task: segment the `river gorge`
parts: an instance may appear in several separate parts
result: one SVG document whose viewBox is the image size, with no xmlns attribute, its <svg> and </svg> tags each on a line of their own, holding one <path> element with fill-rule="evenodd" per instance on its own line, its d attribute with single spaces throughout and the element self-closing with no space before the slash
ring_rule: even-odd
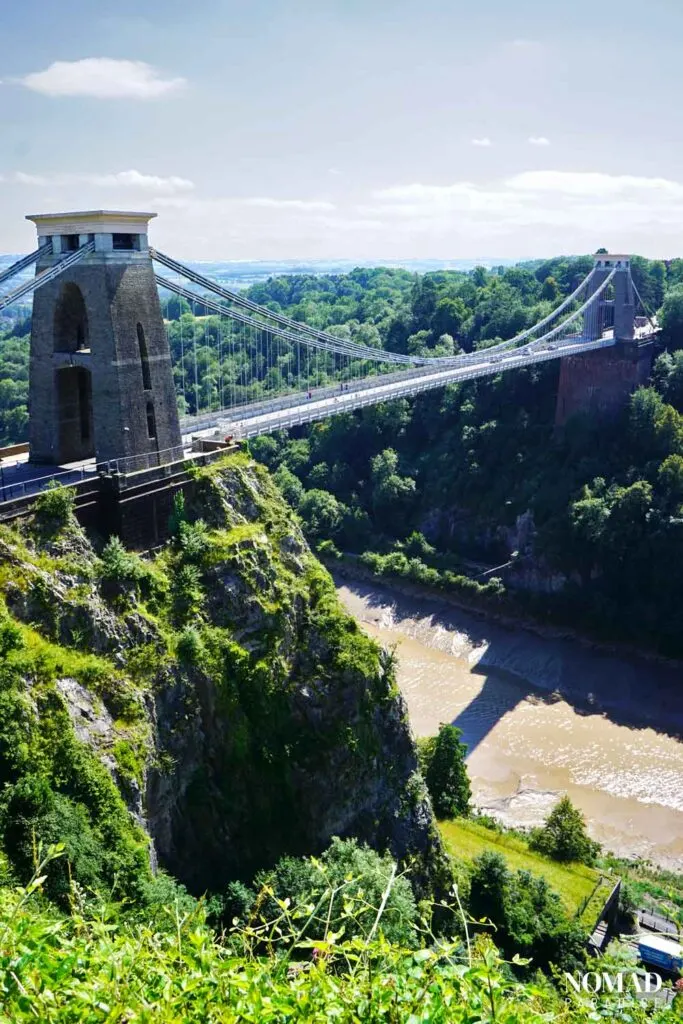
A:
<svg viewBox="0 0 683 1024">
<path fill-rule="evenodd" d="M 468 765 L 476 807 L 509 825 L 526 826 L 539 824 L 563 791 L 584 811 L 592 836 L 618 856 L 647 858 L 664 867 L 683 869 L 683 671 L 677 666 L 601 650 L 576 640 L 504 626 L 437 600 L 397 592 L 389 586 L 337 578 L 338 595 L 347 609 L 370 635 L 386 646 L 396 646 L 399 679 L 415 736 L 433 735 L 441 722 L 452 722 L 461 728 L 469 749 Z"/>
</svg>

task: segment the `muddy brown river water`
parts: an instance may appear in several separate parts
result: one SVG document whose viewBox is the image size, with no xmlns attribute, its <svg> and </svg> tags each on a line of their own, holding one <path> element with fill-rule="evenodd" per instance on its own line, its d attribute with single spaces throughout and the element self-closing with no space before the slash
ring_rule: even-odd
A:
<svg viewBox="0 0 683 1024">
<path fill-rule="evenodd" d="M 566 792 L 585 813 L 592 836 L 619 855 L 648 857 L 663 866 L 683 869 L 683 671 L 677 667 L 596 650 L 576 640 L 543 636 L 518 628 L 507 628 L 437 601 L 395 593 L 389 587 L 338 579 L 338 593 L 344 605 L 370 635 L 386 646 L 397 645 L 398 681 L 406 700 L 415 735 L 433 735 L 442 721 L 458 724 L 469 747 L 468 764 L 475 804 L 508 824 L 529 825 L 540 823 L 560 794 Z"/>
</svg>

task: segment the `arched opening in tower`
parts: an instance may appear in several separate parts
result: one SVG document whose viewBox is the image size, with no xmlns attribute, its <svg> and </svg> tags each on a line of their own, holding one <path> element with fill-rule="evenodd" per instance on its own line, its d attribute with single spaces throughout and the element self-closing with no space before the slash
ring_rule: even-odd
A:
<svg viewBox="0 0 683 1024">
<path fill-rule="evenodd" d="M 54 352 L 74 352 L 89 350 L 89 337 L 87 313 L 84 299 L 80 288 L 72 283 L 66 283 L 63 287 L 56 306 L 54 325 Z"/>
<path fill-rule="evenodd" d="M 90 458 L 95 455 L 95 446 L 93 424 L 91 371 L 81 366 L 67 366 L 56 370 L 56 389 L 58 416 L 58 462 L 63 463 Z"/>
<path fill-rule="evenodd" d="M 150 391 L 152 387 L 148 351 L 144 331 L 142 325 L 138 322 L 136 326 L 141 366 L 142 374 L 143 390 Z"/>
</svg>

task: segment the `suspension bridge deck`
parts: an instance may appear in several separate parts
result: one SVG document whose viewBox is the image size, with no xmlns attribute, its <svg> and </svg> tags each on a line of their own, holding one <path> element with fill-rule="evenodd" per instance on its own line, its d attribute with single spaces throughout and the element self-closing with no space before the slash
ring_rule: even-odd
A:
<svg viewBox="0 0 683 1024">
<path fill-rule="evenodd" d="M 486 350 L 482 350 L 480 361 L 436 371 L 386 375 L 389 379 L 383 379 L 383 374 L 365 381 L 362 387 L 348 386 L 348 390 L 328 389 L 320 397 L 313 391 L 310 398 L 306 395 L 290 396 L 287 402 L 264 403 L 267 407 L 254 408 L 246 406 L 233 410 L 229 415 L 217 413 L 208 423 L 206 417 L 202 418 L 203 429 L 199 433 L 208 436 L 215 432 L 211 428 L 218 428 L 219 433 L 240 438 L 246 438 L 306 423 L 403 397 L 408 397 L 452 383 L 498 374 L 504 371 L 587 351 L 615 346 L 612 334 L 596 340 L 572 339 L 572 343 L 554 343 L 532 352 L 521 350 L 487 356 Z"/>
</svg>

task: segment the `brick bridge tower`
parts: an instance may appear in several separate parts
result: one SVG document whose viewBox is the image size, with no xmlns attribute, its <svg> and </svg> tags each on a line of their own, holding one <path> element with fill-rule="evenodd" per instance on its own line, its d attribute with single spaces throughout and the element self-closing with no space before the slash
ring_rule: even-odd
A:
<svg viewBox="0 0 683 1024">
<path fill-rule="evenodd" d="M 612 347 L 590 351 L 561 359 L 555 423 L 561 428 L 571 416 L 581 412 L 608 416 L 618 411 L 636 388 L 647 382 L 651 369 L 653 349 L 653 333 L 646 320 L 643 325 L 635 315 L 634 290 L 629 256 L 610 254 L 597 254 L 595 258 L 595 271 L 589 287 L 592 294 L 596 291 L 614 269 L 615 273 L 612 283 L 599 298 L 596 315 L 588 318 L 591 340 L 613 331 L 616 344 Z"/>
<path fill-rule="evenodd" d="M 96 211 L 28 216 L 37 226 L 39 245 L 46 250 L 37 261 L 36 274 L 48 269 L 68 252 L 92 242 L 95 248 L 69 269 L 34 292 L 29 380 L 29 428 L 30 460 L 58 465 L 95 456 L 99 464 L 133 455 L 148 456 L 134 462 L 134 468 L 145 468 L 167 458 L 169 449 L 180 448 L 181 440 L 169 348 L 147 241 L 148 223 L 154 213 Z"/>
</svg>

